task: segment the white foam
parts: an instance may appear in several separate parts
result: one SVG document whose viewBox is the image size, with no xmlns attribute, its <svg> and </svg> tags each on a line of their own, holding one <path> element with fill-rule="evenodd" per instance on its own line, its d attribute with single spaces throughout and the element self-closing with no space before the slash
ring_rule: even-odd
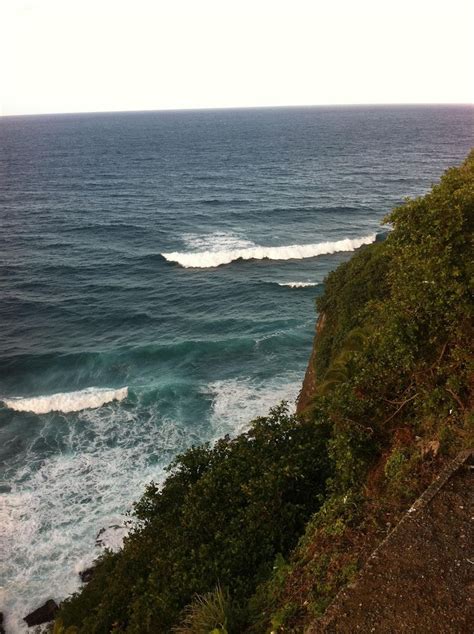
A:
<svg viewBox="0 0 474 634">
<path fill-rule="evenodd" d="M 283 287 L 298 288 L 314 287 L 319 285 L 321 283 L 317 282 L 279 282 L 278 285 Z"/>
<path fill-rule="evenodd" d="M 215 440 L 227 434 L 234 436 L 246 430 L 250 422 L 257 417 L 267 415 L 270 409 L 283 400 L 288 401 L 291 411 L 295 411 L 295 404 L 300 388 L 301 376 L 295 374 L 294 376 L 276 377 L 266 381 L 253 381 L 249 379 L 231 379 L 215 381 L 207 385 L 203 392 L 209 394 L 212 399 L 212 411 L 210 420 L 214 430 L 213 439 Z"/>
<path fill-rule="evenodd" d="M 27 412 L 32 412 L 38 414 L 44 414 L 55 411 L 66 413 L 101 407 L 105 404 L 114 401 L 120 401 L 127 397 L 128 393 L 128 387 L 116 389 L 90 387 L 83 390 L 65 393 L 58 393 L 50 395 L 23 398 L 19 397 L 11 398 L 4 398 L 3 401 L 8 408 L 18 411 Z"/>
<path fill-rule="evenodd" d="M 168 261 L 175 262 L 186 268 L 212 268 L 238 260 L 259 260 L 263 259 L 280 260 L 303 259 L 340 252 L 351 252 L 364 245 L 370 244 L 376 240 L 376 233 L 359 238 L 347 238 L 340 240 L 312 244 L 292 245 L 276 247 L 252 246 L 218 250 L 210 250 L 195 252 L 173 252 L 160 254 Z"/>
<path fill-rule="evenodd" d="M 0 591 L 0 603 L 6 616 L 6 630 L 12 634 L 27 633 L 24 616 L 52 597 L 58 602 L 81 586 L 78 573 L 89 566 L 105 547 L 114 549 L 120 546 L 126 531 L 124 514 L 143 492 L 146 483 L 163 481 L 165 461 L 157 464 L 155 455 L 173 448 L 177 453 L 185 448 L 184 435 L 173 421 L 158 420 L 154 409 L 128 409 L 106 405 L 100 409 L 85 410 L 63 422 L 65 450 L 39 459 L 33 442 L 25 460 L 10 478 L 11 492 L 3 496 L 0 506 L 0 566 L 6 587 Z M 49 438 L 56 422 L 44 417 L 42 437 Z M 103 527 L 101 543 L 96 543 L 96 537 Z"/>
<path fill-rule="evenodd" d="M 187 248 L 200 252 L 204 251 L 217 252 L 225 250 L 231 250 L 255 247 L 254 243 L 231 232 L 217 231 L 208 234 L 183 234 L 182 239 Z"/>
<path fill-rule="evenodd" d="M 122 524 L 113 524 L 101 530 L 96 539 L 96 545 L 109 550 L 117 551 L 123 546 L 123 542 L 129 531 L 126 525 Z"/>
</svg>

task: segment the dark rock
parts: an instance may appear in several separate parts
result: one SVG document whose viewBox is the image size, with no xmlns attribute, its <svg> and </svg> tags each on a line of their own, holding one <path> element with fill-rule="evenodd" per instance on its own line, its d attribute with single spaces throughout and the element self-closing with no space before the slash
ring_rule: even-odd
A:
<svg viewBox="0 0 474 634">
<path fill-rule="evenodd" d="M 106 527 L 101 528 L 97 534 L 95 543 L 96 547 L 103 548 L 108 546 L 106 545 L 110 542 L 111 537 L 113 542 L 118 540 L 111 536 L 115 535 L 117 531 L 122 534 L 122 538 L 127 531 L 124 525 L 113 524 Z"/>
<path fill-rule="evenodd" d="M 104 527 L 100 529 L 96 537 L 96 542 L 101 537 L 104 532 L 105 534 L 106 528 Z"/>
<path fill-rule="evenodd" d="M 26 616 L 23 620 L 27 623 L 28 627 L 42 624 L 53 620 L 59 608 L 54 600 L 50 599 L 42 606 L 38 608 Z"/>
<path fill-rule="evenodd" d="M 97 534 L 96 538 L 95 543 L 97 547 L 101 547 L 103 546 L 103 542 L 102 537 L 106 532 L 107 529 L 104 527 L 102 527 Z"/>
<path fill-rule="evenodd" d="M 0 634 L 5 634 L 5 630 L 3 626 L 4 621 L 4 617 L 3 612 L 0 612 Z"/>
<path fill-rule="evenodd" d="M 95 568 L 95 566 L 92 566 L 78 573 L 80 577 L 82 582 L 85 583 L 89 582 L 92 578 L 94 574 Z"/>
</svg>

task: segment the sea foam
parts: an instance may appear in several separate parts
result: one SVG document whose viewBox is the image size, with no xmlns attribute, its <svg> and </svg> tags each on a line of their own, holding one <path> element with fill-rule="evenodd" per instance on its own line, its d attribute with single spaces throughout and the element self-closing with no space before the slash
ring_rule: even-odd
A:
<svg viewBox="0 0 474 634">
<path fill-rule="evenodd" d="M 126 512 L 142 493 L 146 484 L 152 480 L 160 483 L 164 478 L 165 459 L 157 464 L 155 457 L 173 446 L 179 452 L 184 450 L 183 437 L 174 421 L 162 421 L 155 404 L 129 408 L 108 404 L 99 409 L 86 409 L 68 418 L 60 427 L 68 432 L 63 436 L 64 450 L 59 452 L 40 453 L 38 438 L 49 439 L 49 449 L 55 441 L 51 434 L 56 424 L 47 417 L 38 420 L 39 435 L 32 435 L 24 460 L 9 480 L 11 492 L 4 496 L 0 505 L 0 540 L 5 546 L 0 549 L 0 570 L 4 571 L 4 588 L 0 590 L 0 603 L 6 618 L 5 630 L 12 634 L 27 634 L 28 630 L 22 618 L 50 597 L 59 602 L 68 595 L 78 590 L 80 583 L 78 572 L 90 566 L 105 547 L 114 549 L 119 546 L 125 533 Z"/>
<path fill-rule="evenodd" d="M 210 383 L 201 391 L 212 399 L 212 406 L 210 420 L 212 427 L 212 437 L 214 441 L 228 434 L 234 436 L 247 430 L 252 420 L 259 416 L 266 416 L 271 408 L 283 400 L 289 403 L 291 413 L 295 408 L 295 404 L 301 385 L 301 378 L 299 373 L 290 373 L 286 376 L 274 377 L 270 380 L 261 381 L 239 378 L 218 380 Z"/>
<path fill-rule="evenodd" d="M 319 285 L 321 283 L 317 282 L 278 282 L 278 285 L 283 287 L 298 288 L 314 287 Z"/>
<path fill-rule="evenodd" d="M 353 251 L 364 245 L 370 244 L 376 240 L 376 233 L 359 238 L 346 238 L 341 240 L 310 244 L 271 247 L 257 246 L 233 249 L 190 252 L 170 252 L 161 254 L 167 261 L 175 262 L 185 268 L 212 268 L 238 260 L 259 260 L 263 259 L 278 260 L 303 259 L 340 252 L 348 252 Z"/>
<path fill-rule="evenodd" d="M 24 398 L 20 397 L 12 398 L 4 398 L 3 401 L 8 408 L 18 411 L 31 412 L 38 414 L 43 414 L 55 411 L 66 413 L 96 408 L 115 400 L 120 401 L 127 397 L 128 393 L 128 387 L 116 389 L 91 387 L 78 391 L 41 396 Z"/>
</svg>

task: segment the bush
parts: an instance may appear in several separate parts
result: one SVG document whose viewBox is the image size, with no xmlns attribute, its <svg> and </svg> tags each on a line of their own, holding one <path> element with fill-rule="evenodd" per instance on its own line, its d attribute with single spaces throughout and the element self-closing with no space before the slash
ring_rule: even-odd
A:
<svg viewBox="0 0 474 634">
<path fill-rule="evenodd" d="M 203 595 L 196 595 L 191 604 L 185 609 L 183 622 L 178 626 L 173 629 L 174 634 L 228 634 L 231 621 L 232 621 L 232 606 L 230 597 L 227 591 L 223 591 L 218 585 L 214 591 Z"/>
</svg>

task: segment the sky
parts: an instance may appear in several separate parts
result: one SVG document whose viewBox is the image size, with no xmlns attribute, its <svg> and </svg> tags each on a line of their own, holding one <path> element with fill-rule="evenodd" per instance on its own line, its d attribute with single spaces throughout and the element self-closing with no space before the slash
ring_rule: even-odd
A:
<svg viewBox="0 0 474 634">
<path fill-rule="evenodd" d="M 50 113 L 294 105 L 398 103 L 472 103 L 474 99 L 474 2 L 468 0 L 67 0 L 0 0 L 0 115 Z"/>
</svg>

